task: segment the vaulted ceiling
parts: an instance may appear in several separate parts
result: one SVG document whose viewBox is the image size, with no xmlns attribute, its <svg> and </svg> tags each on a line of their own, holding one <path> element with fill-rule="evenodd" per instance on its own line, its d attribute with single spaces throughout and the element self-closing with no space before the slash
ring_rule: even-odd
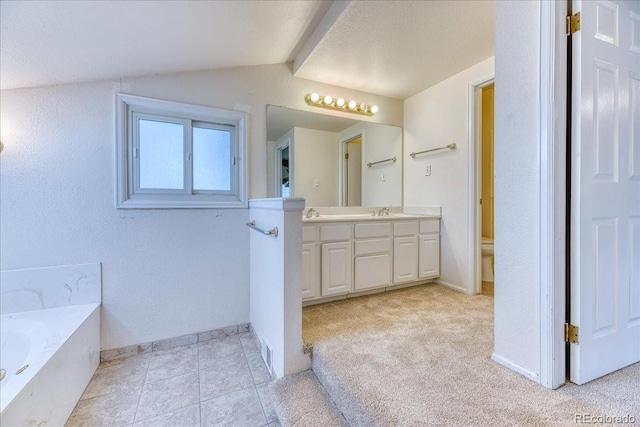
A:
<svg viewBox="0 0 640 427">
<path fill-rule="evenodd" d="M 0 5 L 0 88 L 5 89 L 89 81 L 141 75 L 291 62 L 294 74 L 299 77 L 400 99 L 404 99 L 493 55 L 494 35 L 494 1 L 236 1 L 20 1 L 1 0 Z"/>
</svg>

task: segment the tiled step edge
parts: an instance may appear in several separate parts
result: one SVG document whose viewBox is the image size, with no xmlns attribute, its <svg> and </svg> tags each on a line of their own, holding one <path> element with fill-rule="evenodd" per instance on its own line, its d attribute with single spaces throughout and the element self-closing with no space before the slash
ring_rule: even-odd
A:
<svg viewBox="0 0 640 427">
<path fill-rule="evenodd" d="M 310 427 L 348 427 L 348 424 L 334 405 L 313 372 L 309 370 L 304 372 L 286 377 L 273 382 L 270 386 L 271 393 L 276 412 L 283 426 Z"/>
<path fill-rule="evenodd" d="M 331 363 L 324 355 L 322 344 L 316 344 L 313 349 L 312 369 L 319 382 L 339 411 L 345 418 L 348 425 L 355 426 L 375 426 L 376 422 L 369 414 L 365 407 L 360 403 L 355 394 L 346 383 L 341 380 L 332 368 Z"/>
</svg>

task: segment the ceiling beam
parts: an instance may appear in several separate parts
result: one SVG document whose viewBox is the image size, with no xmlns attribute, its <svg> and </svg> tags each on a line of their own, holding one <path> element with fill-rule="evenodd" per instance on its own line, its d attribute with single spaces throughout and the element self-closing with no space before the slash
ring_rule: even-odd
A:
<svg viewBox="0 0 640 427">
<path fill-rule="evenodd" d="M 300 68 L 308 58 L 341 15 L 350 3 L 352 0 L 334 0 L 334 1 L 326 13 L 313 32 L 304 43 L 293 62 L 293 74 L 295 75 Z"/>
</svg>

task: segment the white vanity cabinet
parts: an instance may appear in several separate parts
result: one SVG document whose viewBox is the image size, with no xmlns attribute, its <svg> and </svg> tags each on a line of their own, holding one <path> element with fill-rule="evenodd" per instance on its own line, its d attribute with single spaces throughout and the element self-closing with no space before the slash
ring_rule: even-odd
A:
<svg viewBox="0 0 640 427">
<path fill-rule="evenodd" d="M 351 240 L 351 224 L 347 223 L 322 225 L 319 228 L 321 247 L 321 296 L 325 297 L 348 293 L 352 291 L 352 263 Z"/>
<path fill-rule="evenodd" d="M 394 256 L 394 263 L 393 283 L 397 284 L 415 281 L 418 279 L 419 246 L 418 245 L 419 221 L 403 221 L 394 223 L 394 248 L 393 252 Z"/>
<path fill-rule="evenodd" d="M 439 277 L 440 218 L 436 217 L 406 217 L 400 218 L 388 218 L 374 217 L 355 221 L 326 219 L 322 221 L 317 220 L 303 225 L 302 264 L 302 299 L 305 304 L 332 300 L 363 292 L 381 290 L 398 285 L 404 286 Z"/>
<path fill-rule="evenodd" d="M 420 279 L 426 279 L 438 277 L 439 275 L 440 241 L 440 220 L 426 220 L 420 222 L 419 251 L 419 271 L 418 275 Z"/>
<path fill-rule="evenodd" d="M 390 233 L 391 227 L 390 222 L 370 222 L 366 223 L 354 223 L 354 291 L 359 291 L 387 286 L 391 285 L 392 266 Z"/>
</svg>

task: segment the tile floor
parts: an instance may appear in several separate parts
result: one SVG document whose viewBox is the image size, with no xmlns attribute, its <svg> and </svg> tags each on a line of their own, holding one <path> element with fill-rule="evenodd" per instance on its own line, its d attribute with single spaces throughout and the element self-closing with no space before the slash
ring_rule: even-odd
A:
<svg viewBox="0 0 640 427">
<path fill-rule="evenodd" d="M 272 404 L 268 387 L 271 377 L 259 353 L 259 346 L 250 332 L 199 343 L 101 363 L 67 422 L 66 427 L 131 426 L 167 427 L 234 426 L 242 427 L 281 426 Z"/>
</svg>

